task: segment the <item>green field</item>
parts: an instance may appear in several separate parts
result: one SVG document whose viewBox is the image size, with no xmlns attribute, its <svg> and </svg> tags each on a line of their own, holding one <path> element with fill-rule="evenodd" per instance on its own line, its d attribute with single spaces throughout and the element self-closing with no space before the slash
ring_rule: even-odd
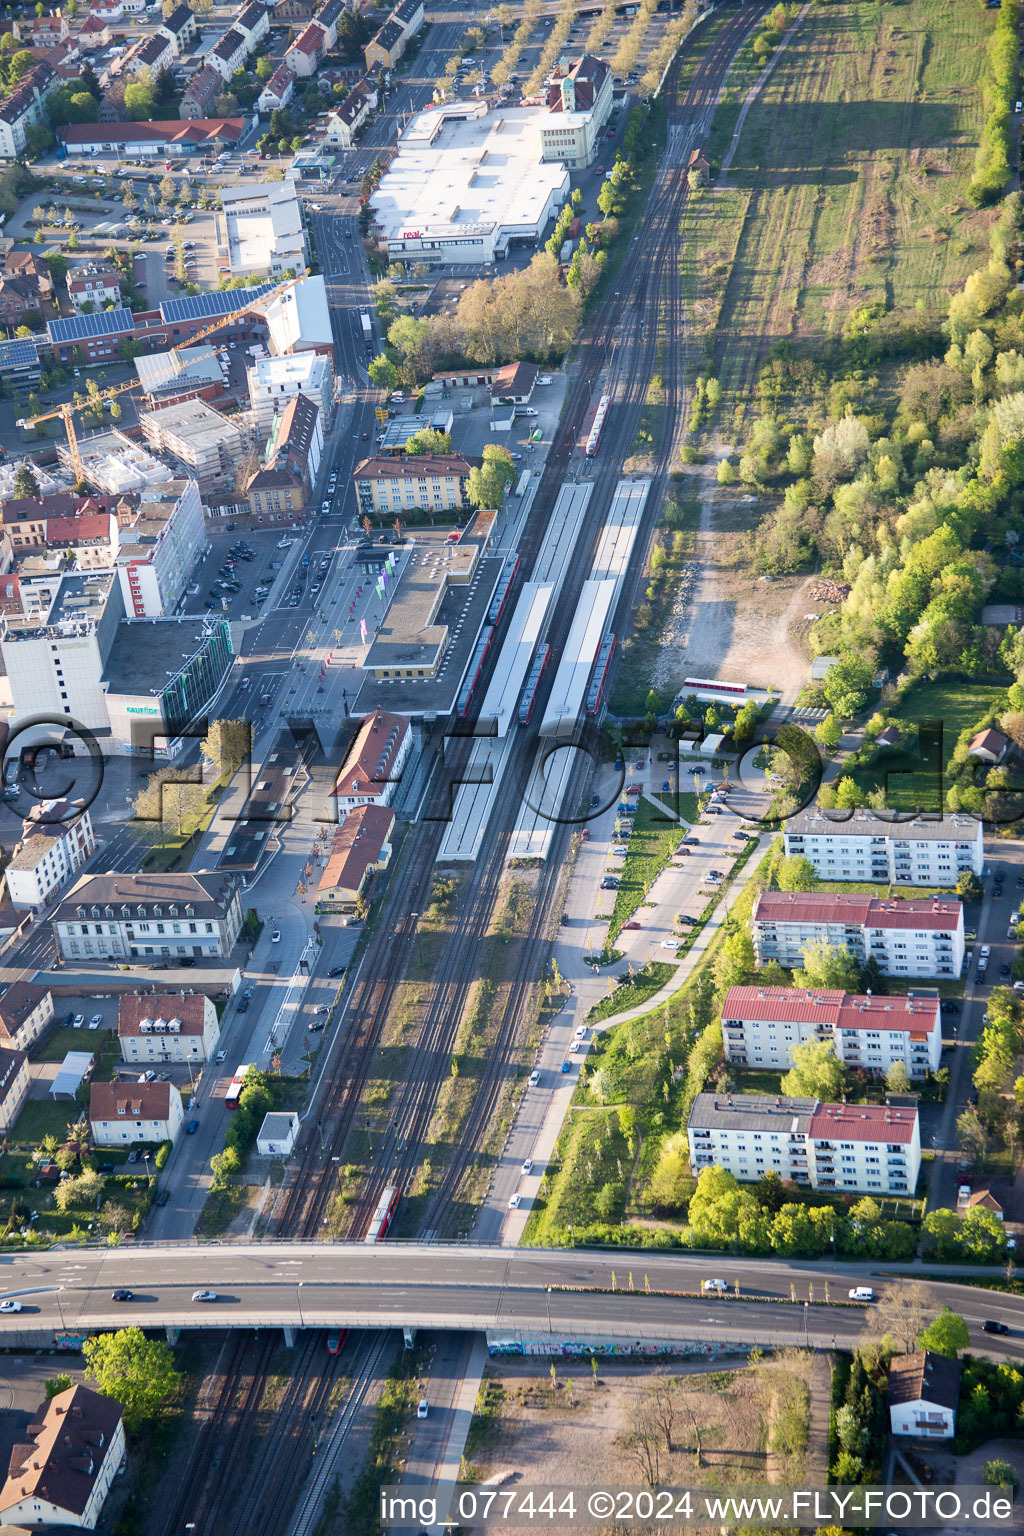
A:
<svg viewBox="0 0 1024 1536">
<path fill-rule="evenodd" d="M 948 293 L 987 257 L 986 232 L 990 216 L 969 207 L 964 196 L 984 115 L 981 89 L 993 16 L 981 5 L 958 0 L 905 0 L 898 4 L 839 3 L 812 7 L 792 33 L 766 85 L 750 110 L 725 183 L 688 199 L 682 226 L 682 276 L 697 339 L 701 340 L 726 393 L 726 404 L 746 405 L 765 351 L 784 338 L 809 344 L 837 335 L 851 310 L 876 298 L 903 312 L 944 313 Z M 735 128 L 740 97 L 753 75 L 744 54 L 712 129 L 708 153 L 720 159 Z"/>
<path fill-rule="evenodd" d="M 927 811 L 939 808 L 949 787 L 948 765 L 961 732 L 975 725 L 989 710 L 1005 701 L 1005 688 L 952 679 L 918 683 L 909 690 L 894 713 L 900 724 L 913 727 L 923 722 L 938 722 L 942 728 L 942 774 L 940 791 L 939 764 L 918 754 L 911 730 L 911 748 L 883 749 L 871 764 L 857 769 L 850 775 L 859 787 L 870 790 L 885 786 L 888 806 L 896 810 L 909 810 L 919 807 Z"/>
</svg>

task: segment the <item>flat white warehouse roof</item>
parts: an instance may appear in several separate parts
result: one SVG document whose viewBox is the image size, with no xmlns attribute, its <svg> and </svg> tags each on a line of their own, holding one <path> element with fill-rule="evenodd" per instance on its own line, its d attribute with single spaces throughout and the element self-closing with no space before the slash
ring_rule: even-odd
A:
<svg viewBox="0 0 1024 1536">
<path fill-rule="evenodd" d="M 541 125 L 549 115 L 533 107 L 484 111 L 477 103 L 434 108 L 416 116 L 400 138 L 398 153 L 371 198 L 374 218 L 388 242 L 405 239 L 463 241 L 476 237 L 498 245 L 506 235 L 538 236 L 546 223 L 555 194 L 568 195 L 570 177 L 563 163 L 542 161 Z"/>
</svg>

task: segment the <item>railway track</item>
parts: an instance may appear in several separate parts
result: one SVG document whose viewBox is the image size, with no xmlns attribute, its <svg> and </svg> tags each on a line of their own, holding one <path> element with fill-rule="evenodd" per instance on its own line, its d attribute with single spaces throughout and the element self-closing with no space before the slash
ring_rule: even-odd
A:
<svg viewBox="0 0 1024 1536">
<path fill-rule="evenodd" d="M 609 366 L 614 380 L 614 416 L 600 452 L 604 463 L 623 462 L 634 442 L 663 330 L 667 420 L 675 424 L 660 446 L 638 546 L 646 549 L 671 461 L 686 393 L 683 360 L 684 317 L 677 257 L 677 226 L 687 190 L 685 167 L 681 164 L 659 170 L 644 230 L 580 341 L 578 371 L 547 464 L 520 553 L 527 577 L 573 454 L 594 387 Z M 296 1348 L 289 1388 L 274 1421 L 275 1453 L 260 1464 L 243 1504 L 238 1498 L 239 1474 L 252 1445 L 252 1427 L 272 1349 L 260 1340 L 248 1365 L 246 1337 L 236 1345 L 218 1402 L 195 1442 L 182 1496 L 158 1534 L 176 1536 L 188 1520 L 220 1536 L 279 1536 L 296 1501 L 296 1458 L 308 1455 L 305 1414 L 321 1412 L 339 1372 L 338 1362 L 325 1355 L 318 1334 Z M 272 1218 L 272 1235 L 314 1239 L 321 1230 L 335 1182 L 335 1161 L 343 1152 L 406 968 L 420 913 L 428 903 L 444 822 L 421 823 L 409 855 L 394 873 L 380 922 L 336 1031 L 337 1062 L 306 1122 L 314 1126 Z M 504 855 L 519 806 L 502 803 L 464 891 L 436 973 L 437 981 L 395 1100 L 389 1128 L 374 1151 L 379 1177 L 369 1182 L 353 1213 L 353 1233 L 363 1230 L 383 1183 L 405 1183 L 418 1165 L 478 966 L 478 947 L 492 920 L 504 878 Z M 556 918 L 552 907 L 572 829 L 563 825 L 555 831 L 523 943 L 525 959 L 511 983 L 498 1033 L 485 1063 L 459 1143 L 426 1204 L 424 1227 L 438 1227 L 484 1139 L 505 1086 Z M 720 31 L 671 117 L 678 124 L 708 111 L 724 83 L 733 55 L 761 11 L 742 3 Z M 563 643 L 611 501 L 617 476 L 598 474 L 570 580 L 546 638 L 555 650 Z M 333 1456 L 372 1379 L 377 1354 L 367 1349 L 337 1420 Z M 293 1536 L 306 1536 L 328 1480 L 326 1463 L 318 1465 L 294 1516 Z M 510 769 L 510 782 L 525 783 L 536 746 L 536 734 L 520 731 Z M 644 570 L 639 560 L 624 588 L 615 622 L 619 628 L 633 605 Z M 471 742 L 449 742 L 450 783 L 456 783 Z M 572 788 L 582 794 L 588 767 L 582 755 Z M 215 1446 L 218 1476 L 210 1477 Z M 543 719 L 543 695 L 533 717 Z"/>
</svg>

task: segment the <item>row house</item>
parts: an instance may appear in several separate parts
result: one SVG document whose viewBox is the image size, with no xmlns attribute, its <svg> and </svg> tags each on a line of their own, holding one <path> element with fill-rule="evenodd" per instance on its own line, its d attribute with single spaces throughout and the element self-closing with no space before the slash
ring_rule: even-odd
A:
<svg viewBox="0 0 1024 1536">
<path fill-rule="evenodd" d="M 254 49 L 261 40 L 270 33 L 270 15 L 268 7 L 254 0 L 250 3 L 245 5 L 234 21 L 233 26 L 247 38 L 250 49 Z"/>
<path fill-rule="evenodd" d="M 54 1017 L 54 1003 L 52 994 L 48 989 L 30 981 L 18 980 L 7 986 L 0 994 L 0 1043 L 6 1050 L 27 1051 L 32 1044 L 39 1039 Z"/>
<path fill-rule="evenodd" d="M 85 305 L 91 305 L 93 309 L 101 309 L 108 303 L 120 305 L 121 295 L 119 274 L 113 267 L 100 263 L 89 263 L 68 270 L 66 279 L 68 294 L 76 311 L 81 313 Z"/>
<path fill-rule="evenodd" d="M 205 120 L 211 118 L 217 98 L 224 92 L 225 80 L 220 71 L 207 63 L 193 76 L 186 86 L 179 105 L 179 117 L 184 120 Z"/>
<path fill-rule="evenodd" d="M 94 1530 L 99 1521 L 105 1500 L 117 1475 L 125 1469 L 126 1451 L 121 1404 L 82 1385 L 73 1385 L 42 1404 L 11 1451 L 8 1476 L 0 1495 L 0 1518 L 6 1526 L 22 1528 L 53 1527 Z"/>
<path fill-rule="evenodd" d="M 378 103 L 378 92 L 367 76 L 355 85 L 341 104 L 329 112 L 325 134 L 325 143 L 345 149 L 351 149 L 355 143 L 356 135 Z"/>
<path fill-rule="evenodd" d="M 163 32 L 155 32 L 140 40 L 130 49 L 123 62 L 123 72 L 130 75 L 135 75 L 149 69 L 154 75 L 163 67 L 170 67 L 177 55 L 173 41 Z"/>
<path fill-rule="evenodd" d="M 916 1104 L 829 1104 L 810 1098 L 767 1095 L 700 1093 L 691 1109 L 687 1129 L 691 1170 L 697 1177 L 704 1168 L 721 1167 L 741 1181 L 756 1181 L 767 1172 L 804 1187 L 874 1195 L 913 1195 L 919 1177 L 921 1157 L 919 1121 Z"/>
<path fill-rule="evenodd" d="M 471 461 L 458 455 L 416 455 L 403 458 L 378 457 L 361 461 L 353 472 L 359 512 L 397 513 L 417 508 L 436 512 L 462 508 L 467 505 Z"/>
<path fill-rule="evenodd" d="M 730 987 L 722 1004 L 722 1032 L 726 1059 L 743 1067 L 768 1070 L 787 1070 L 793 1066 L 793 1048 L 821 1040 L 831 1042 L 837 1057 L 847 1065 L 884 1075 L 896 1061 L 903 1061 L 912 1079 L 922 1079 L 938 1070 L 941 1054 L 941 1012 L 938 991 L 911 988 L 905 996 L 850 995 L 839 990 L 750 985 Z"/>
<path fill-rule="evenodd" d="M 16 846 L 6 870 L 7 888 L 11 903 L 16 908 L 38 912 L 43 910 L 68 883 L 95 851 L 96 841 L 88 809 L 61 801 L 41 802 L 25 824 L 21 842 Z"/>
<path fill-rule="evenodd" d="M 812 943 L 826 942 L 832 948 L 845 948 L 862 965 L 873 956 L 883 974 L 908 978 L 959 978 L 965 955 L 963 908 L 958 898 L 880 899 L 860 894 L 761 892 L 756 899 L 751 918 L 751 934 L 759 966 L 774 961 L 788 969 L 803 967 L 803 951 Z"/>
</svg>

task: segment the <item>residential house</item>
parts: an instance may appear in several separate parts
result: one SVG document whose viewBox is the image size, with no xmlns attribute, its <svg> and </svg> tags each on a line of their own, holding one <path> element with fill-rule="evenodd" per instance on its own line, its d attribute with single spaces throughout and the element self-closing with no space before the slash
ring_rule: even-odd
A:
<svg viewBox="0 0 1024 1536">
<path fill-rule="evenodd" d="M 161 31 L 150 34 L 136 42 L 125 56 L 122 65 L 122 73 L 129 75 L 136 75 L 147 70 L 152 72 L 154 76 L 159 69 L 170 66 L 177 56 L 174 42 Z"/>
<path fill-rule="evenodd" d="M 909 989 L 906 996 L 851 995 L 838 990 L 760 985 L 730 987 L 722 1004 L 722 1029 L 726 1059 L 748 1068 L 785 1071 L 793 1066 L 793 1048 L 822 1040 L 832 1043 L 837 1058 L 849 1066 L 884 1075 L 896 1061 L 903 1061 L 912 1079 L 922 1079 L 939 1069 L 941 1053 L 940 995 L 934 990 Z"/>
<path fill-rule="evenodd" d="M 116 1147 L 142 1143 L 157 1143 L 176 1140 L 184 1119 L 180 1091 L 170 1082 L 133 1082 L 91 1083 L 89 1113 L 92 1137 L 96 1147 Z"/>
<path fill-rule="evenodd" d="M 16 327 L 22 324 L 24 315 L 33 312 L 39 313 L 42 301 L 38 281 L 34 276 L 27 275 L 19 277 L 0 277 L 0 324 L 10 327 Z"/>
<path fill-rule="evenodd" d="M 251 477 L 245 488 L 251 514 L 280 520 L 283 515 L 305 511 L 308 501 L 309 489 L 315 480 L 323 449 L 323 431 L 319 409 L 314 400 L 301 394 L 291 398 L 280 416 L 275 419 L 267 446 L 265 462 Z"/>
<path fill-rule="evenodd" d="M 53 919 L 60 955 L 69 960 L 90 957 L 127 960 L 133 958 L 221 957 L 230 954 L 237 941 L 243 922 L 238 887 L 233 877 L 213 873 L 167 875 L 105 873 L 84 877 L 59 905 Z"/>
<path fill-rule="evenodd" d="M 1006 755 L 1010 745 L 1008 738 L 997 730 L 990 728 L 975 734 L 968 748 L 968 755 L 991 764 L 1000 764 Z"/>
<path fill-rule="evenodd" d="M 900 745 L 901 735 L 897 727 L 890 725 L 878 732 L 874 739 L 876 746 L 884 748 L 894 748 Z"/>
<path fill-rule="evenodd" d="M 26 1051 L 42 1034 L 54 1017 L 54 1003 L 52 994 L 48 989 L 30 981 L 16 980 L 0 992 L 0 1045 L 9 1050 Z"/>
<path fill-rule="evenodd" d="M 108 304 L 121 305 L 120 277 L 116 269 L 108 265 L 100 263 L 90 263 L 69 268 L 66 277 L 68 294 L 76 311 L 81 313 L 87 304 L 94 310 L 103 308 Z"/>
<path fill-rule="evenodd" d="M 48 297 L 53 294 L 53 282 L 48 264 L 41 257 L 30 251 L 10 250 L 3 256 L 2 271 L 4 276 L 17 277 L 30 277 L 35 278 L 40 295 Z"/>
<path fill-rule="evenodd" d="M 961 874 L 969 870 L 980 876 L 983 860 L 982 821 L 966 815 L 945 815 L 930 821 L 920 818 L 893 821 L 866 810 L 829 812 L 813 808 L 797 812 L 784 826 L 785 855 L 807 857 L 820 878 L 831 881 L 875 881 L 900 885 L 955 886 Z"/>
<path fill-rule="evenodd" d="M 121 1404 L 82 1385 L 74 1385 L 42 1403 L 24 1433 L 26 1438 L 12 1448 L 7 1480 L 0 1495 L 0 1520 L 10 1527 L 60 1526 L 94 1531 L 115 1476 L 124 1469 L 126 1453 Z"/>
<path fill-rule="evenodd" d="M 514 362 L 499 368 L 493 377 L 490 388 L 490 396 L 492 404 L 504 404 L 527 405 L 532 397 L 539 373 L 537 365 L 527 362 Z"/>
<path fill-rule="evenodd" d="M 346 8 L 345 0 L 326 0 L 316 13 L 315 18 L 317 25 L 325 32 L 325 51 L 333 50 L 337 46 L 338 34 L 338 24 Z"/>
<path fill-rule="evenodd" d="M 890 900 L 843 893 L 763 891 L 756 897 L 751 920 L 751 933 L 759 966 L 774 961 L 787 968 L 801 968 L 806 946 L 823 941 L 831 947 L 847 949 L 862 965 L 872 955 L 884 974 L 908 978 L 957 978 L 962 971 L 965 949 L 963 907 L 958 898 Z"/>
<path fill-rule="evenodd" d="M 47 120 L 45 106 L 48 96 L 61 86 L 61 81 L 56 71 L 47 63 L 38 63 L 24 75 L 16 87 L 0 105 L 0 159 L 14 159 L 24 151 L 28 142 L 28 130 L 35 126 L 46 126 Z"/>
<path fill-rule="evenodd" d="M 364 76 L 352 89 L 339 106 L 330 110 L 325 131 L 325 143 L 345 149 L 352 149 L 358 132 L 378 104 L 378 91 L 368 78 Z"/>
<path fill-rule="evenodd" d="M 394 69 L 403 54 L 409 35 L 400 23 L 391 17 L 364 49 L 364 55 L 367 71 L 383 68 Z"/>
<path fill-rule="evenodd" d="M 61 800 L 42 802 L 33 809 L 34 813 L 25 821 L 22 839 L 16 846 L 6 871 L 8 893 L 13 907 L 39 912 L 43 910 L 78 871 L 95 850 L 96 841 L 88 808 Z"/>
<path fill-rule="evenodd" d="M 80 51 L 87 52 L 107 48 L 112 40 L 112 33 L 108 22 L 96 12 L 90 12 L 85 18 L 77 35 L 77 41 Z"/>
<path fill-rule="evenodd" d="M 916 1104 L 888 1102 L 884 1105 L 828 1104 L 812 1098 L 704 1092 L 697 1095 L 689 1115 L 687 1129 L 691 1170 L 696 1177 L 704 1168 L 721 1167 L 741 1181 L 757 1181 L 768 1171 L 802 1186 L 854 1193 L 913 1195 L 919 1178 L 921 1158 L 919 1121 Z"/>
<path fill-rule="evenodd" d="M 955 1434 L 962 1370 L 957 1360 L 929 1351 L 919 1351 L 911 1354 L 895 1357 L 890 1363 L 887 1394 L 891 1433 L 895 1436 L 913 1436 L 928 1439 L 952 1439 Z"/>
<path fill-rule="evenodd" d="M 250 50 L 255 49 L 256 45 L 270 32 L 270 13 L 268 7 L 254 0 L 250 0 L 235 19 L 232 25 L 246 37 Z"/>
<path fill-rule="evenodd" d="M 175 8 L 162 22 L 158 30 L 168 39 L 177 58 L 184 55 L 197 38 L 197 27 L 195 13 L 185 4 L 178 4 Z"/>
<path fill-rule="evenodd" d="M 155 1062 L 200 1063 L 213 1060 L 220 1034 L 216 1008 L 211 998 L 199 992 L 154 992 L 122 994 L 118 1009 L 118 1036 L 122 1058 L 126 1063 L 150 1065 Z"/>
<path fill-rule="evenodd" d="M 285 60 L 297 77 L 307 77 L 316 73 L 326 51 L 326 37 L 324 31 L 315 21 L 310 21 L 285 53 Z"/>
<path fill-rule="evenodd" d="M 407 39 L 413 38 L 422 28 L 425 21 L 424 0 L 401 0 L 391 13 L 391 17 L 402 29 Z"/>
<path fill-rule="evenodd" d="M 372 458 L 360 462 L 353 472 L 359 512 L 389 512 L 394 514 L 414 508 L 436 511 L 460 509 L 468 505 L 468 490 L 471 462 L 460 455 L 418 455 L 400 459 L 385 457 Z"/>
<path fill-rule="evenodd" d="M 317 901 L 319 907 L 326 910 L 352 911 L 360 897 L 364 895 L 372 874 L 388 864 L 391 854 L 391 840 L 395 823 L 394 813 L 387 805 L 365 804 L 351 811 L 334 836 L 330 853 L 318 886 Z"/>
<path fill-rule="evenodd" d="M 107 23 L 114 24 L 122 20 L 124 13 L 124 0 L 91 0 L 90 8 L 90 14 L 99 17 Z"/>
<path fill-rule="evenodd" d="M 225 82 L 222 73 L 207 63 L 189 81 L 182 95 L 179 107 L 179 118 L 187 120 L 202 120 L 210 117 L 217 98 L 224 92 Z"/>
<path fill-rule="evenodd" d="M 70 35 L 70 25 L 59 7 L 38 17 L 33 16 L 15 24 L 15 31 L 23 45 L 42 48 L 51 47 L 61 43 Z"/>
<path fill-rule="evenodd" d="M 28 1091 L 31 1080 L 28 1067 L 28 1055 L 23 1051 L 0 1049 L 0 1132 L 6 1134 L 14 1124 Z"/>
<path fill-rule="evenodd" d="M 257 102 L 257 108 L 260 113 L 266 113 L 285 107 L 291 99 L 294 92 L 296 77 L 289 64 L 282 62 L 264 85 Z"/>
<path fill-rule="evenodd" d="M 233 26 L 225 32 L 206 56 L 208 65 L 217 72 L 225 83 L 229 82 L 235 72 L 244 66 L 250 50 L 248 39 L 237 27 Z"/>
<path fill-rule="evenodd" d="M 413 738 L 409 718 L 377 709 L 362 722 L 337 777 L 334 788 L 337 818 L 340 823 L 351 811 L 366 805 L 388 806 L 397 792 L 403 769 L 412 749 Z"/>
<path fill-rule="evenodd" d="M 275 26 L 283 23 L 302 22 L 308 21 L 313 15 L 316 7 L 316 0 L 279 0 L 273 7 L 273 21 Z"/>
</svg>

